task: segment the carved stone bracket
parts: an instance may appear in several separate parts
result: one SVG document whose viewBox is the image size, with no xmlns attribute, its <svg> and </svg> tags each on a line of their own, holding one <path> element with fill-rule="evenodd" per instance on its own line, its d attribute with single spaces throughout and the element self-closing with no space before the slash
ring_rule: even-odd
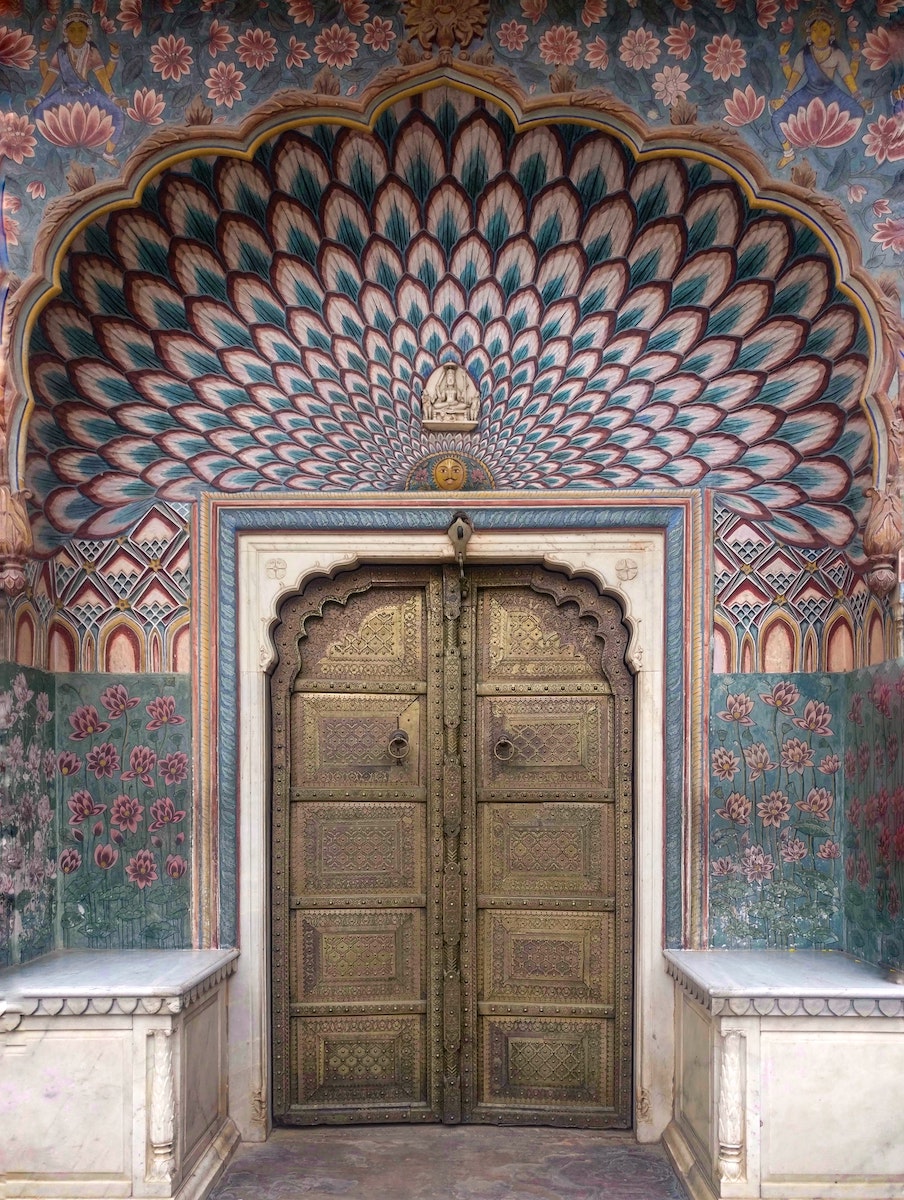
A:
<svg viewBox="0 0 904 1200">
<path fill-rule="evenodd" d="M 872 499 L 872 505 L 864 532 L 863 543 L 869 562 L 866 578 L 871 591 L 880 596 L 887 595 L 896 584 L 898 577 L 897 568 L 898 554 L 902 547 L 902 528 L 901 497 L 897 488 L 881 491 L 870 487 L 866 492 Z"/>
<path fill-rule="evenodd" d="M 32 548 L 32 537 L 24 502 L 30 494 L 25 491 L 13 492 L 7 484 L 0 484 L 0 588 L 12 596 L 23 591 L 26 585 L 25 566 Z"/>
<path fill-rule="evenodd" d="M 737 1182 L 744 1178 L 744 1129 L 743 1125 L 744 1105 L 742 1086 L 742 1034 L 731 1030 L 722 1038 L 718 1130 L 719 1142 L 718 1159 L 720 1178 L 728 1182 Z"/>
</svg>

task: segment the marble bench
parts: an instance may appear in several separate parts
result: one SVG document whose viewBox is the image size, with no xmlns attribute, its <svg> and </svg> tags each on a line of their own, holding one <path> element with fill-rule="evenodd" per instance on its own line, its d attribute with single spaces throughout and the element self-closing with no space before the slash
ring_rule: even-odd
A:
<svg viewBox="0 0 904 1200">
<path fill-rule="evenodd" d="M 897 1200 L 904 1197 L 904 989 L 883 971 L 839 952 L 800 951 L 666 951 L 667 968 L 676 988 L 676 1068 L 674 1116 L 663 1140 L 692 1199 L 777 1200 Z"/>
<path fill-rule="evenodd" d="M 227 1110 L 226 980 L 234 969 L 238 950 L 137 950 L 133 951 L 57 951 L 18 967 L 0 969 L 0 1196 L 65 1198 L 172 1197 L 187 1200 L 206 1195 L 239 1139 Z"/>
</svg>

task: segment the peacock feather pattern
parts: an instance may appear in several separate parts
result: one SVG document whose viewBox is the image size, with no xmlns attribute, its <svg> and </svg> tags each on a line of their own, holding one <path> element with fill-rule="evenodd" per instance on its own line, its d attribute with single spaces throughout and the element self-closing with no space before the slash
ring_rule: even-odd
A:
<svg viewBox="0 0 904 1200">
<path fill-rule="evenodd" d="M 753 205 L 730 176 L 709 164 L 675 156 L 638 161 L 609 133 L 566 123 L 516 130 L 505 114 L 449 89 L 388 109 L 372 131 L 325 126 L 281 132 L 249 159 L 203 156 L 167 169 L 147 188 L 138 206 L 109 214 L 77 235 L 65 260 L 61 292 L 46 306 L 31 336 L 29 359 L 36 404 L 30 428 L 28 470 L 38 545 L 46 554 L 67 538 L 117 536 L 158 500 L 180 505 L 205 490 L 254 492 L 402 490 L 420 465 L 446 452 L 474 460 L 497 489 L 703 487 L 784 542 L 857 548 L 870 460 L 869 428 L 859 406 L 867 367 L 867 339 L 857 310 L 838 288 L 832 261 L 815 234 L 792 216 Z M 478 426 L 469 433 L 424 429 L 420 396 L 434 369 L 445 361 L 464 365 L 481 394 Z"/>
</svg>

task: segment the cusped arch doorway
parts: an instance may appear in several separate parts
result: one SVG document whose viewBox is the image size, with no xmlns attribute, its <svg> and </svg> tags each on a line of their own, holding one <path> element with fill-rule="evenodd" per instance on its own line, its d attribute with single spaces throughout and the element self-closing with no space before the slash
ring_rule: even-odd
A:
<svg viewBox="0 0 904 1200">
<path fill-rule="evenodd" d="M 628 634 L 619 604 L 589 583 L 537 567 L 364 567 L 331 580 L 316 580 L 281 606 L 271 690 L 273 766 L 272 809 L 272 1034 L 274 1119 L 285 1124 L 374 1121 L 506 1122 L 624 1129 L 632 1123 L 633 797 L 633 680 L 625 661 Z"/>
</svg>

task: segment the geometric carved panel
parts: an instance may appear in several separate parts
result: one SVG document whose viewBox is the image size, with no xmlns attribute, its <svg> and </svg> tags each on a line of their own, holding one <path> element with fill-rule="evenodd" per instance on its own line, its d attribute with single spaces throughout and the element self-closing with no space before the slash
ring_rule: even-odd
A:
<svg viewBox="0 0 904 1200">
<path fill-rule="evenodd" d="M 481 851 L 478 886 L 482 897 L 498 901 L 513 897 L 548 900 L 563 897 L 582 898 L 582 907 L 592 907 L 612 898 L 614 889 L 612 874 L 613 808 L 611 804 L 574 804 L 561 801 L 552 803 L 505 803 L 481 805 Z"/>
<path fill-rule="evenodd" d="M 602 695 L 577 696 L 520 695 L 496 697 L 481 697 L 478 703 L 478 740 L 481 756 L 480 787 L 517 790 L 522 788 L 555 790 L 581 788 L 597 791 L 611 789 L 613 760 L 609 722 L 610 700 Z"/>
<path fill-rule="evenodd" d="M 481 1054 L 483 1070 L 481 1103 L 528 1107 L 571 1106 L 606 1106 L 612 1103 L 607 1083 L 611 1067 L 609 1041 L 610 1021 L 539 1017 L 488 1017 L 483 1024 Z"/>
<path fill-rule="evenodd" d="M 296 1104 L 348 1107 L 378 1104 L 424 1104 L 426 1092 L 424 1040 L 424 1018 L 420 1016 L 337 1016 L 294 1019 L 293 1025 L 299 1094 L 295 1100 Z"/>
<path fill-rule="evenodd" d="M 306 907 L 322 907 L 324 898 L 342 899 L 343 903 L 359 905 L 371 898 L 392 896 L 399 904 L 424 904 L 425 880 L 425 810 L 420 804 L 350 802 L 342 803 L 297 802 L 292 805 L 292 897 L 305 896 Z"/>
<path fill-rule="evenodd" d="M 306 637 L 301 644 L 303 678 L 310 680 L 357 679 L 382 682 L 388 679 L 408 680 L 424 678 L 424 660 L 423 597 L 419 589 L 401 588 L 378 588 L 348 598 L 340 622 L 331 606 L 326 607 L 323 619 L 309 618 L 305 624 Z"/>
<path fill-rule="evenodd" d="M 295 912 L 294 944 L 301 949 L 301 969 L 295 971 L 293 1001 L 299 1003 L 342 1003 L 395 1000 L 417 1003 L 424 993 L 422 943 L 424 939 L 423 912 L 418 910 L 362 911 L 339 911 L 307 910 Z"/>
<path fill-rule="evenodd" d="M 538 594 L 528 587 L 507 587 L 483 591 L 480 600 L 479 620 L 484 633 L 478 651 L 478 668 L 481 681 L 535 682 L 539 680 L 600 680 L 600 646 L 591 621 L 578 621 L 574 605 L 568 604 L 560 608 L 550 596 Z"/>
<path fill-rule="evenodd" d="M 607 971 L 614 917 L 609 913 L 569 913 L 485 911 L 480 916 L 478 943 L 482 949 L 480 995 L 486 1003 L 612 1004 L 612 977 Z"/>
<path fill-rule="evenodd" d="M 293 698 L 293 736 L 302 752 L 293 786 L 309 789 L 380 787 L 419 784 L 419 745 L 420 711 L 424 700 L 412 695 L 341 695 L 317 693 L 297 693 Z M 401 730 L 407 738 L 407 753 L 400 759 L 391 752 L 406 749 L 401 743 L 393 743 Z"/>
</svg>

